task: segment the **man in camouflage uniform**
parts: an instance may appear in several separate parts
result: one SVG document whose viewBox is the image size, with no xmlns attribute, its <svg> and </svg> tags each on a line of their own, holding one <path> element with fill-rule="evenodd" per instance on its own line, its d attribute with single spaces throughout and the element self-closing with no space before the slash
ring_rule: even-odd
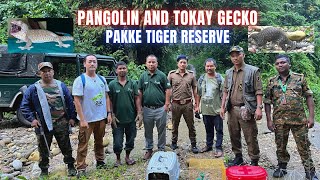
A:
<svg viewBox="0 0 320 180">
<path fill-rule="evenodd" d="M 291 64 L 288 56 L 284 55 L 278 55 L 275 62 L 275 66 L 279 74 L 269 80 L 269 81 L 265 95 L 265 110 L 267 118 L 267 124 L 269 129 L 275 132 L 275 139 L 277 147 L 277 151 L 276 151 L 278 162 L 278 167 L 273 174 L 273 177 L 283 177 L 287 172 L 286 170 L 290 157 L 286 148 L 288 141 L 289 132 L 291 131 L 296 142 L 298 151 L 305 169 L 307 179 L 318 179 L 316 175 L 309 147 L 310 146 L 310 142 L 308 138 L 308 128 L 312 128 L 314 125 L 314 104 L 312 96 L 312 92 L 309 88 L 303 74 L 294 73 L 290 71 Z M 309 110 L 309 118 L 307 119 L 304 109 L 303 102 L 303 98 L 306 98 L 307 106 Z M 271 103 L 273 106 L 273 122 L 271 119 Z"/>
<path fill-rule="evenodd" d="M 248 153 L 251 160 L 251 165 L 258 166 L 259 156 L 260 151 L 257 138 L 258 132 L 256 121 L 262 119 L 262 93 L 263 95 L 261 77 L 259 68 L 246 64 L 244 60 L 245 55 L 242 47 L 238 46 L 234 46 L 229 51 L 232 63 L 235 65 L 232 68 L 226 71 L 226 76 L 224 86 L 220 115 L 223 119 L 227 109 L 228 113 L 228 128 L 231 140 L 232 150 L 236 157 L 232 161 L 228 163 L 228 166 L 240 165 L 243 164 L 241 136 L 241 129 L 243 133 L 248 147 Z"/>
<path fill-rule="evenodd" d="M 191 142 L 192 148 L 192 153 L 198 153 L 199 151 L 196 145 L 196 131 L 194 125 L 194 121 L 193 104 L 192 102 L 193 96 L 197 96 L 197 84 L 196 79 L 192 71 L 186 69 L 188 61 L 187 57 L 184 55 L 179 55 L 177 58 L 178 69 L 170 71 L 168 75 L 168 79 L 172 87 L 172 121 L 173 125 L 172 136 L 172 142 L 171 147 L 173 150 L 178 148 L 177 144 L 178 136 L 178 130 L 181 117 L 183 115 L 189 130 L 189 137 Z M 194 107 L 198 107 L 197 103 Z"/>
<path fill-rule="evenodd" d="M 51 146 L 53 136 L 54 136 L 64 157 L 64 161 L 68 166 L 68 176 L 75 176 L 77 172 L 74 166 L 75 159 L 72 156 L 72 149 L 69 136 L 69 124 L 73 126 L 75 117 L 75 110 L 72 97 L 66 85 L 63 83 L 53 78 L 54 74 L 53 65 L 49 62 L 43 62 L 38 65 L 38 69 L 40 72 L 41 79 L 29 87 L 24 94 L 22 102 L 20 107 L 24 118 L 31 122 L 31 126 L 36 128 L 36 132 L 38 141 L 38 146 L 40 157 L 39 167 L 41 168 L 41 175 L 48 175 L 49 161 L 49 150 L 47 146 Z"/>
</svg>

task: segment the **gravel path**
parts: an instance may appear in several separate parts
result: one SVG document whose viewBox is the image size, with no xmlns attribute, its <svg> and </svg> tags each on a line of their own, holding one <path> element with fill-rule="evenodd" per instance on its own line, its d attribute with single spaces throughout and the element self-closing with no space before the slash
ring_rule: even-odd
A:
<svg viewBox="0 0 320 180">
<path fill-rule="evenodd" d="M 0 124 L 2 128 L 9 126 L 5 129 L 0 129 L 0 173 L 16 173 L 29 177 L 34 162 L 23 160 L 23 156 L 31 150 L 36 148 L 36 141 L 33 129 L 21 127 L 9 128 L 17 125 L 5 125 L 3 120 Z M 259 134 L 258 137 L 260 147 L 261 155 L 259 164 L 266 169 L 269 175 L 268 179 L 272 179 L 273 170 L 277 164 L 275 152 L 274 134 L 269 131 L 266 126 L 266 121 L 264 117 L 262 121 L 258 121 Z M 178 156 L 180 164 L 180 179 L 190 179 L 190 173 L 186 162 L 190 158 L 205 159 L 213 159 L 213 152 L 194 154 L 189 151 L 190 143 L 188 136 L 188 130 L 185 122 L 182 119 L 179 129 L 179 138 L 178 142 L 179 148 L 176 152 Z M 135 148 L 132 152 L 132 157 L 138 161 L 137 165 L 131 166 L 124 165 L 124 171 L 123 178 L 130 175 L 134 179 L 145 179 L 145 169 L 149 163 L 142 160 L 144 152 L 144 129 L 139 129 L 137 135 Z M 304 178 L 304 171 L 296 147 L 293 137 L 290 135 L 288 147 L 291 159 L 288 165 L 288 169 L 289 173 L 282 179 L 290 179 L 299 180 Z M 313 160 L 318 173 L 320 169 L 320 140 L 319 136 L 320 130 L 320 125 L 317 123 L 315 127 L 309 131 L 309 136 L 312 143 L 311 150 Z M 63 162 L 61 153 L 59 153 L 51 159 L 49 172 L 52 174 L 64 175 L 66 167 Z M 195 124 L 197 133 L 198 148 L 205 147 L 205 130 L 202 120 L 196 120 Z M 224 122 L 224 138 L 223 145 L 225 157 L 221 160 L 232 159 L 233 155 L 227 130 L 226 122 Z M 106 149 L 106 163 L 112 166 L 114 162 L 115 157 L 112 151 L 112 136 L 110 127 L 107 127 L 107 132 L 106 139 L 110 141 Z M 95 172 L 95 167 L 94 155 L 92 150 L 93 146 L 93 139 L 90 143 L 87 161 L 89 165 L 88 171 Z M 14 159 L 19 159 L 25 161 L 22 171 L 13 171 L 11 164 Z M 78 127 L 73 129 L 74 133 L 70 136 L 72 141 L 74 158 L 76 156 Z M 167 129 L 167 143 L 169 147 L 171 140 L 171 131 Z M 243 154 L 246 161 L 250 163 L 250 158 L 248 157 L 245 145 Z M 10 139 L 10 142 L 3 143 L 3 141 Z M 155 144 L 157 143 L 156 136 L 154 136 Z M 57 146 L 55 143 L 51 148 L 52 149 Z M 16 119 L 12 121 L 16 123 Z M 171 150 L 168 146 L 167 150 Z M 243 138 L 242 142 L 245 142 Z"/>
</svg>

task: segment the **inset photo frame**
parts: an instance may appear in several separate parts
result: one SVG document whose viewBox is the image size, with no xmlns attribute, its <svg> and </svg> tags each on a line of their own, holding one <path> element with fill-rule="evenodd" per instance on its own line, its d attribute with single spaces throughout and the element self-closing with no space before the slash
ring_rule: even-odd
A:
<svg viewBox="0 0 320 180">
<path fill-rule="evenodd" d="M 315 44 L 314 43 L 314 27 L 310 26 L 283 26 L 279 27 L 269 26 L 248 26 L 248 51 L 254 53 L 314 53 Z"/>
<path fill-rule="evenodd" d="M 74 51 L 73 25 L 73 18 L 17 18 L 13 19 L 8 19 L 8 52 L 11 53 L 69 53 Z"/>
</svg>

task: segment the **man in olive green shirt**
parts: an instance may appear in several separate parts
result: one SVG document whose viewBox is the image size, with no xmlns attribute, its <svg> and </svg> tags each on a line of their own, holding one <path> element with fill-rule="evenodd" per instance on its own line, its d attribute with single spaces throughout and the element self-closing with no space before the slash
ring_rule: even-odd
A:
<svg viewBox="0 0 320 180">
<path fill-rule="evenodd" d="M 109 83 L 109 95 L 111 102 L 111 106 L 113 111 L 112 116 L 113 149 L 117 159 L 116 160 L 115 167 L 118 167 L 121 163 L 120 155 L 123 148 L 123 143 L 124 133 L 126 136 L 126 142 L 125 146 L 126 154 L 125 160 L 126 164 L 131 165 L 135 164 L 135 160 L 130 159 L 130 153 L 134 146 L 134 142 L 137 132 L 135 120 L 138 121 L 142 121 L 141 101 L 138 92 L 138 88 L 136 82 L 130 79 L 126 76 L 128 71 L 126 63 L 121 61 L 116 64 L 116 70 L 118 77 Z"/>
<path fill-rule="evenodd" d="M 166 117 L 170 102 L 170 93 L 171 95 L 170 85 L 165 74 L 161 71 L 157 69 L 158 64 L 156 55 L 149 55 L 146 59 L 146 66 L 148 70 L 143 73 L 140 78 L 139 83 L 139 96 L 143 99 L 142 103 L 143 109 L 143 119 L 145 131 L 146 147 L 147 152 L 145 153 L 144 158 L 146 160 L 152 157 L 153 150 L 153 130 L 155 123 L 157 128 L 158 134 L 158 150 L 162 151 L 165 149 L 166 139 Z"/>
<path fill-rule="evenodd" d="M 203 116 L 203 121 L 205 125 L 206 135 L 206 146 L 200 151 L 203 152 L 211 151 L 212 149 L 214 137 L 214 130 L 216 130 L 217 139 L 215 145 L 215 154 L 214 152 L 215 157 L 221 157 L 223 154 L 222 148 L 223 136 L 223 121 L 220 115 L 221 100 L 221 96 L 222 92 L 224 79 L 221 75 L 215 71 L 217 66 L 216 60 L 209 58 L 205 62 L 205 69 L 206 73 L 200 76 L 198 82 L 197 91 L 198 95 L 196 100 L 198 107 L 194 110 L 199 113 L 199 105 L 201 100 L 201 112 Z"/>
<path fill-rule="evenodd" d="M 243 165 L 241 134 L 242 130 L 248 149 L 248 153 L 251 160 L 250 165 L 258 166 L 258 162 L 260 157 L 260 151 L 257 137 L 258 135 L 258 129 L 256 121 L 262 119 L 262 107 L 263 109 L 262 100 L 262 85 L 260 69 L 257 67 L 244 63 L 245 54 L 243 48 L 239 46 L 234 46 L 230 48 L 229 53 L 231 60 L 234 66 L 226 71 L 226 75 L 221 106 L 220 114 L 223 119 L 227 110 L 228 112 L 228 127 L 233 153 L 235 154 L 235 158 L 227 164 L 228 166 Z"/>
</svg>

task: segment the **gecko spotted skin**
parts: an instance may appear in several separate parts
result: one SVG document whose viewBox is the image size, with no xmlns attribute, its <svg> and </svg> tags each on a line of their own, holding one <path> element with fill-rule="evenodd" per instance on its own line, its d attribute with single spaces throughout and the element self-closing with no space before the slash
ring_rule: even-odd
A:
<svg viewBox="0 0 320 180">
<path fill-rule="evenodd" d="M 284 51 L 291 50 L 298 48 L 305 47 L 309 45 L 308 43 L 298 43 L 294 41 L 291 41 L 282 30 L 274 27 L 268 27 L 264 29 L 261 32 L 253 34 L 250 35 L 249 38 L 253 39 L 259 47 L 265 46 L 268 43 L 266 42 L 271 42 L 275 44 L 278 44 Z"/>
<path fill-rule="evenodd" d="M 29 50 L 33 48 L 32 43 L 58 42 L 56 43 L 58 43 L 56 46 L 67 48 L 71 45 L 65 44 L 61 41 L 73 40 L 73 36 L 60 36 L 52 32 L 47 30 L 37 29 L 29 29 L 28 25 L 21 21 L 17 20 L 18 21 L 13 21 L 11 22 L 10 33 L 12 36 L 18 39 L 17 42 L 18 43 L 26 42 L 26 44 L 24 47 L 20 46 L 19 48 L 22 50 Z"/>
</svg>

